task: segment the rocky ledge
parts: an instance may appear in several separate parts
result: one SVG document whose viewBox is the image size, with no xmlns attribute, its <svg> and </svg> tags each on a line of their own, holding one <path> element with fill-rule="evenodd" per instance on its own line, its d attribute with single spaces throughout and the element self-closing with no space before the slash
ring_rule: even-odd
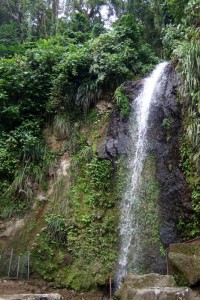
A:
<svg viewBox="0 0 200 300">
<path fill-rule="evenodd" d="M 56 293 L 51 293 L 49 294 L 25 294 L 7 295 L 0 295 L 0 300 L 62 300 L 63 298 L 60 294 Z"/>
<path fill-rule="evenodd" d="M 176 285 L 173 276 L 167 275 L 162 275 L 151 273 L 152 274 L 138 275 L 128 275 L 124 277 L 122 284 L 119 290 L 115 294 L 114 299 L 117 300 L 199 300 L 200 296 L 189 288 L 187 287 L 176 287 Z"/>
</svg>

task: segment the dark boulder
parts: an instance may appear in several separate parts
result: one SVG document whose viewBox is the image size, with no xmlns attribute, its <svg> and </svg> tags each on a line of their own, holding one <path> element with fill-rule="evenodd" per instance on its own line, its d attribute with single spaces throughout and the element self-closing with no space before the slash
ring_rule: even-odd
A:
<svg viewBox="0 0 200 300">
<path fill-rule="evenodd" d="M 109 126 L 106 140 L 101 143 L 97 148 L 97 153 L 100 158 L 106 158 L 113 159 L 117 157 L 119 155 L 127 155 L 129 144 L 129 118 L 120 116 L 120 113 L 118 109 L 115 109 L 112 115 Z"/>
</svg>

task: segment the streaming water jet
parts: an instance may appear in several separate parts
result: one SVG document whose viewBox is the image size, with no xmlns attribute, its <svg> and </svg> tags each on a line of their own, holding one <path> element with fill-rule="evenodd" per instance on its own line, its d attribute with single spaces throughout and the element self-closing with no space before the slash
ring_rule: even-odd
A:
<svg viewBox="0 0 200 300">
<path fill-rule="evenodd" d="M 133 103 L 133 109 L 134 113 L 130 121 L 131 145 L 131 150 L 128 159 L 128 164 L 129 174 L 127 187 L 122 200 L 120 211 L 121 211 L 120 228 L 120 249 L 116 275 L 116 285 L 119 286 L 121 279 L 128 272 L 137 273 L 137 263 L 134 264 L 139 258 L 138 254 L 142 251 L 141 246 L 141 234 L 142 228 L 139 219 L 140 209 L 137 194 L 138 187 L 140 183 L 145 160 L 147 152 L 147 143 L 148 139 L 147 136 L 149 116 L 150 109 L 153 102 L 158 101 L 155 99 L 159 98 L 159 93 L 162 93 L 162 85 L 163 77 L 168 62 L 161 62 L 155 69 L 148 78 L 144 79 L 143 89 Z M 129 268 L 129 258 L 131 255 L 131 266 Z"/>
</svg>

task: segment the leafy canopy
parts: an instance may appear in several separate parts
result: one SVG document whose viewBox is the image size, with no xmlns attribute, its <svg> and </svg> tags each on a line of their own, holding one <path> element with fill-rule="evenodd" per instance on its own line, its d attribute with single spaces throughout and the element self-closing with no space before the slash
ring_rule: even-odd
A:
<svg viewBox="0 0 200 300">
<path fill-rule="evenodd" d="M 7 197 L 30 200 L 32 196 L 31 192 L 35 182 L 39 182 L 42 178 L 41 174 L 45 174 L 50 155 L 47 150 L 42 137 L 42 129 L 47 120 L 54 120 L 57 125 L 58 116 L 65 116 L 69 123 L 85 116 L 92 105 L 106 93 L 113 93 L 117 86 L 128 79 L 139 77 L 150 70 L 157 60 L 150 46 L 145 42 L 143 25 L 131 15 L 124 16 L 114 24 L 113 29 L 106 32 L 99 27 L 94 30 L 86 16 L 81 13 L 74 13 L 63 33 L 50 39 L 40 39 L 36 42 L 21 44 L 22 51 L 10 57 L 3 57 L 0 61 L 0 99 L 1 103 L 0 120 L 0 130 L 5 133 L 0 138 L 2 145 L 6 145 L 5 150 L 0 151 L 0 161 L 4 161 L 4 167 L 0 174 L 2 180 L 6 180 L 8 188 Z M 4 197 L 5 185 L 0 190 L 0 194 Z M 11 143 L 14 150 L 9 149 Z"/>
</svg>

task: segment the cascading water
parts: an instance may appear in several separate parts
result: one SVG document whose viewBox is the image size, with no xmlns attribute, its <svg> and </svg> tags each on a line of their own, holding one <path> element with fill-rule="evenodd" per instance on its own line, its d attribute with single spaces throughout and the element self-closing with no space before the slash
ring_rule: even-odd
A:
<svg viewBox="0 0 200 300">
<path fill-rule="evenodd" d="M 59 0 L 59 4 L 58 13 L 59 18 L 65 17 L 65 14 L 66 10 L 69 10 L 70 1 L 64 0 Z"/>
<path fill-rule="evenodd" d="M 138 198 L 138 186 L 141 186 L 141 179 L 147 152 L 147 136 L 149 112 L 150 111 L 151 103 L 155 101 L 162 87 L 162 79 L 168 62 L 163 62 L 158 65 L 149 77 L 144 80 L 143 90 L 135 100 L 133 104 L 133 109 L 134 113 L 131 120 L 131 126 L 130 130 L 131 134 L 131 149 L 128 160 L 129 175 L 127 189 L 122 200 L 121 209 L 120 232 L 120 249 L 119 258 L 117 266 L 116 279 L 116 285 L 119 286 L 121 279 L 127 272 L 138 273 L 137 267 L 139 259 L 139 254 L 142 250 L 141 246 L 142 242 L 140 221 L 139 220 L 140 206 Z M 131 263 L 128 262 L 131 255 Z"/>
</svg>

